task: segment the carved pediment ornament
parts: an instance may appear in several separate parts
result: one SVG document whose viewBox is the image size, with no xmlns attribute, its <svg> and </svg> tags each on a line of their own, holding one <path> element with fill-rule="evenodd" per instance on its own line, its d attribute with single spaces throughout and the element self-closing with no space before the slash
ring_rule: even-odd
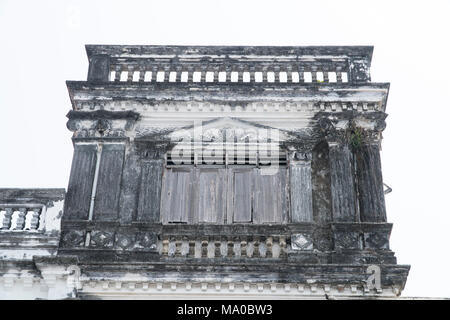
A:
<svg viewBox="0 0 450 320">
<path fill-rule="evenodd" d="M 103 136 L 103 135 L 108 134 L 111 128 L 111 124 L 109 120 L 103 119 L 99 119 L 98 121 L 97 119 L 95 126 L 95 130 L 100 133 L 99 134 Z"/>
</svg>

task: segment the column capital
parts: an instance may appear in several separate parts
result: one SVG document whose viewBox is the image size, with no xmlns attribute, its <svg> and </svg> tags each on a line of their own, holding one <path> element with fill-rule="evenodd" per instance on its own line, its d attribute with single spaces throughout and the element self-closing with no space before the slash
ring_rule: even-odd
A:
<svg viewBox="0 0 450 320">
<path fill-rule="evenodd" d="M 131 111 L 115 111 L 115 112 L 103 110 L 91 111 L 80 111 L 72 110 L 66 115 L 69 119 L 67 123 L 67 127 L 70 131 L 74 132 L 73 139 L 121 139 L 126 138 L 126 132 L 132 129 L 133 126 L 139 117 L 138 113 Z"/>
<path fill-rule="evenodd" d="M 292 162 L 301 162 L 299 161 L 306 162 L 310 162 L 312 159 L 312 149 L 307 149 L 309 150 L 290 150 L 288 154 L 289 160 Z"/>
<path fill-rule="evenodd" d="M 135 140 L 135 144 L 136 152 L 142 159 L 153 160 L 160 160 L 164 159 L 166 153 L 174 147 L 174 142 L 165 140 Z"/>
<path fill-rule="evenodd" d="M 369 119 L 358 119 L 354 118 L 348 119 L 330 119 L 330 117 L 324 116 L 318 119 L 318 127 L 324 138 L 328 143 L 330 147 L 342 145 L 347 145 L 354 150 L 358 148 L 362 145 L 379 145 L 382 138 L 382 132 L 386 126 L 384 117 Z"/>
</svg>

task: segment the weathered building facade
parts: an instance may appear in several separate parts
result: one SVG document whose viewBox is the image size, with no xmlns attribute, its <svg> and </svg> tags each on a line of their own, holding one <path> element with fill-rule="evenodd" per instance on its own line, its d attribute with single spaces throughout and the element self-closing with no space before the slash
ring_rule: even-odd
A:
<svg viewBox="0 0 450 320">
<path fill-rule="evenodd" d="M 225 298 L 325 298 L 398 297 L 404 287 L 410 266 L 398 265 L 388 243 L 392 225 L 387 222 L 380 153 L 389 83 L 370 83 L 371 47 L 241 47 L 119 46 L 87 45 L 89 68 L 87 81 L 67 81 L 72 106 L 66 127 L 73 132 L 74 152 L 68 190 L 0 189 L 0 282 L 2 298 Z"/>
</svg>

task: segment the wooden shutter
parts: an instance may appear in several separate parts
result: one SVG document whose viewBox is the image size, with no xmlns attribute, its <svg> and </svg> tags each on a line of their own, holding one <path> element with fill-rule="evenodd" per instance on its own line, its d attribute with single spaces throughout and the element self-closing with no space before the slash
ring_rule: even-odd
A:
<svg viewBox="0 0 450 320">
<path fill-rule="evenodd" d="M 291 217 L 292 222 L 313 222 L 312 201 L 312 191 L 311 168 L 310 162 L 299 162 L 291 165 L 290 170 L 290 182 L 291 204 Z"/>
<path fill-rule="evenodd" d="M 254 215 L 253 219 L 254 223 L 280 223 L 286 221 L 287 200 L 286 171 L 286 167 L 280 167 L 277 173 L 272 175 L 262 175 L 262 169 L 256 169 L 254 191 Z"/>
<path fill-rule="evenodd" d="M 252 223 L 252 210 L 253 212 L 252 203 L 253 183 L 254 169 L 229 169 L 229 177 L 228 181 L 229 197 L 228 201 L 229 203 L 229 222 L 238 223 Z"/>
<path fill-rule="evenodd" d="M 163 160 L 151 160 L 142 162 L 141 181 L 140 186 L 138 210 L 138 221 L 159 222 L 160 220 L 161 189 L 162 182 Z"/>
<path fill-rule="evenodd" d="M 161 205 L 162 221 L 165 223 L 186 223 L 192 221 L 191 215 L 192 181 L 193 175 L 192 170 L 176 169 L 167 169 L 164 174 L 163 181 L 162 203 Z"/>
<path fill-rule="evenodd" d="M 71 170 L 68 188 L 65 200 L 64 219 L 74 220 L 81 219 L 88 219 L 89 210 L 93 184 L 97 154 L 97 145 L 83 145 L 75 144 Z"/>
<path fill-rule="evenodd" d="M 121 180 L 125 153 L 125 144 L 105 144 L 103 147 L 99 169 L 95 202 L 94 211 L 94 220 L 115 220 L 118 216 Z"/>
<path fill-rule="evenodd" d="M 224 215 L 226 208 L 226 180 L 225 169 L 196 169 L 196 196 L 193 201 L 196 208 L 196 213 L 194 217 L 194 221 L 202 223 L 224 223 Z"/>
</svg>

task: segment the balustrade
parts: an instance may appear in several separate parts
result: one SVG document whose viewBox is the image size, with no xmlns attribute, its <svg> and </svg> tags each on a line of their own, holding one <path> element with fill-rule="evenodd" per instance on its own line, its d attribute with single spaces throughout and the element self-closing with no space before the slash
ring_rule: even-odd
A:
<svg viewBox="0 0 450 320">
<path fill-rule="evenodd" d="M 44 220 L 43 213 L 44 211 L 43 206 L 35 205 L 8 204 L 2 205 L 0 203 L 0 231 L 8 231 L 12 230 L 17 231 L 37 231 L 42 229 L 43 224 Z"/>
<path fill-rule="evenodd" d="M 178 70 L 179 68 L 175 66 L 171 69 L 167 70 L 150 67 L 150 70 L 141 70 L 129 71 L 126 65 L 119 65 L 112 68 L 109 78 L 110 82 L 135 82 L 142 83 L 153 82 L 186 83 L 190 82 L 195 83 L 278 83 L 276 84 L 286 83 L 348 83 L 348 77 L 347 72 L 333 71 L 273 71 L 255 71 L 250 73 L 249 71 L 240 72 L 236 71 L 219 71 L 215 69 L 203 71 L 184 71 Z"/>
<path fill-rule="evenodd" d="M 202 258 L 281 258 L 286 257 L 287 245 L 285 236 L 262 236 L 230 237 L 226 236 L 220 237 L 205 237 L 199 238 L 183 236 L 163 236 L 158 245 L 160 254 L 167 257 Z"/>
</svg>

